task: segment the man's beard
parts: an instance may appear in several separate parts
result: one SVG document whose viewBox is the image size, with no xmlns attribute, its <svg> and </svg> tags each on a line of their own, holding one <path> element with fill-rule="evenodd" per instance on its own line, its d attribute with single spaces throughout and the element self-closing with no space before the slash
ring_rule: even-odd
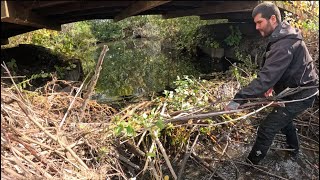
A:
<svg viewBox="0 0 320 180">
<path fill-rule="evenodd" d="M 271 35 L 273 31 L 272 32 L 272 27 L 270 22 L 268 20 L 268 23 L 265 30 L 261 30 L 260 33 L 263 37 L 267 37 Z"/>
</svg>

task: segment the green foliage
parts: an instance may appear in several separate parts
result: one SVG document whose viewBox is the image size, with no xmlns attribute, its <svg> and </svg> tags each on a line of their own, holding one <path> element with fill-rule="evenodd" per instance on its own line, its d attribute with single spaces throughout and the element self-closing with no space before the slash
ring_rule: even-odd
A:
<svg viewBox="0 0 320 180">
<path fill-rule="evenodd" d="M 15 85 L 21 89 L 25 89 L 28 86 L 33 86 L 30 83 L 30 81 L 37 79 L 43 78 L 47 78 L 51 76 L 50 73 L 44 73 L 42 70 L 41 73 L 37 74 L 34 74 L 29 78 L 22 81 Z"/>
<path fill-rule="evenodd" d="M 62 26 L 62 31 L 60 32 L 43 29 L 20 35 L 10 39 L 10 43 L 16 45 L 20 43 L 30 43 L 43 46 L 52 49 L 54 52 L 62 54 L 69 58 L 76 58 L 81 59 L 85 74 L 88 74 L 90 70 L 94 67 L 95 61 L 98 57 L 98 53 L 96 43 L 97 41 L 104 42 L 109 42 L 132 37 L 135 32 L 141 33 L 148 37 L 156 38 L 161 41 L 164 46 L 168 45 L 171 48 L 179 50 L 179 51 L 184 50 L 187 52 L 194 52 L 196 46 L 201 36 L 197 35 L 197 31 L 200 26 L 218 22 L 214 20 L 209 21 L 203 20 L 196 16 L 176 18 L 172 19 L 162 19 L 162 17 L 157 15 L 153 15 L 151 16 L 134 16 L 118 22 L 113 22 L 113 20 L 100 20 L 86 21 L 67 24 Z M 211 47 L 216 48 L 220 46 L 217 42 L 209 38 L 206 43 Z"/>
<path fill-rule="evenodd" d="M 236 50 L 236 57 L 238 60 L 243 62 L 244 63 L 240 63 L 238 66 L 243 69 L 248 73 L 246 74 L 253 74 L 253 75 L 257 73 L 258 67 L 251 58 L 251 56 L 249 55 L 245 55 L 247 56 L 243 55 L 243 54 L 240 50 Z"/>
<path fill-rule="evenodd" d="M 166 108 L 172 111 L 181 110 L 185 110 L 197 107 L 197 108 L 207 106 L 209 103 L 209 92 L 204 89 L 203 85 L 209 83 L 205 80 L 199 81 L 199 80 L 185 76 L 183 78 L 177 77 L 177 80 L 173 83 L 175 83 L 176 87 L 175 91 L 165 91 L 165 98 L 156 98 L 154 102 L 158 103 L 158 108 L 154 107 L 151 111 L 131 114 L 128 118 L 120 120 L 119 116 L 114 117 L 113 121 L 117 124 L 114 127 L 114 135 L 121 137 L 133 137 L 138 134 L 140 129 L 149 130 L 152 132 L 161 132 L 162 130 L 162 135 L 169 137 L 168 141 L 172 146 L 177 147 L 181 147 L 181 145 L 185 145 L 190 137 L 191 132 L 188 128 L 183 126 L 178 128 L 169 123 L 170 124 L 165 124 L 163 118 L 160 114 L 159 107 L 163 107 L 164 103 L 167 103 Z M 204 128 L 203 133 L 208 132 L 216 129 L 213 127 Z M 208 119 L 207 122 L 210 123 L 214 123 L 214 120 Z M 153 154 L 153 151 L 150 155 L 152 158 Z"/>
<path fill-rule="evenodd" d="M 160 131 L 165 128 L 165 123 L 164 125 L 163 119 L 160 115 L 160 114 L 156 109 L 152 109 L 150 113 L 142 113 L 141 115 L 137 114 L 133 114 L 132 117 L 129 118 L 125 120 L 119 120 L 118 116 L 114 117 L 114 121 L 116 122 L 116 126 L 114 127 L 114 131 L 113 131 L 115 136 L 124 137 L 135 137 L 138 132 L 136 131 L 141 129 L 142 128 L 153 131 Z"/>
<path fill-rule="evenodd" d="M 319 20 L 320 19 L 316 16 L 313 17 L 308 19 L 300 19 L 295 16 L 295 15 L 290 12 L 285 11 L 285 16 L 284 20 L 288 21 L 291 25 L 295 27 L 300 29 L 301 30 L 306 33 L 309 31 L 313 32 L 318 31 L 319 31 L 319 25 L 318 27 Z"/>
<path fill-rule="evenodd" d="M 81 60 L 82 62 L 85 73 L 88 73 L 90 68 L 91 69 L 94 67 L 96 55 L 96 50 L 97 48 L 95 44 L 96 40 L 94 36 L 91 32 L 89 23 L 85 21 L 79 22 L 68 24 L 62 25 L 62 31 L 60 32 L 44 29 L 37 30 L 10 38 L 10 42 L 12 46 L 20 44 L 33 44 L 38 45 L 49 48 L 55 53 L 70 58 L 76 58 Z"/>
<path fill-rule="evenodd" d="M 102 42 L 106 42 L 118 40 L 130 37 L 136 32 L 142 33 L 144 35 L 149 38 L 154 37 L 161 40 L 165 41 L 169 44 L 173 45 L 173 47 L 179 50 L 185 50 L 188 52 L 192 52 L 195 46 L 199 40 L 200 36 L 197 36 L 197 31 L 200 26 L 208 24 L 208 21 L 204 20 L 200 20 L 199 16 L 193 16 L 176 18 L 170 19 L 162 19 L 162 17 L 157 15 L 147 16 L 136 16 L 125 19 L 115 23 L 111 20 L 95 20 L 90 22 L 92 32 L 98 40 Z M 214 23 L 215 21 L 210 21 L 210 23 Z M 216 46 L 216 44 L 212 44 L 212 46 Z"/>
<path fill-rule="evenodd" d="M 214 38 L 213 37 L 210 37 L 206 38 L 206 39 L 204 43 L 205 48 L 206 47 L 215 48 L 220 48 L 220 45 L 218 41 L 214 40 Z"/>
<path fill-rule="evenodd" d="M 62 66 L 54 65 L 54 66 L 56 73 L 58 79 L 64 79 L 65 77 L 65 72 L 72 69 L 76 68 L 76 65 L 71 63 L 70 63 L 66 66 Z"/>
<path fill-rule="evenodd" d="M 242 63 L 240 63 L 232 67 L 231 68 L 231 72 L 232 72 L 234 76 L 241 85 L 241 86 L 245 86 L 249 84 L 253 79 L 257 77 L 258 66 L 253 62 L 250 55 L 244 56 L 243 53 L 241 53 L 239 49 L 236 49 L 236 58 L 240 61 L 242 61 Z"/>
<path fill-rule="evenodd" d="M 175 91 L 166 91 L 165 89 L 164 93 L 167 99 L 168 103 L 168 107 L 173 110 L 186 110 L 195 107 L 201 107 L 205 106 L 208 102 L 208 96 L 209 96 L 208 92 L 203 89 L 199 85 L 200 81 L 192 79 L 185 75 L 182 79 L 178 76 L 176 81 L 174 83 L 176 86 Z M 205 81 L 204 79 L 203 82 Z"/>
<path fill-rule="evenodd" d="M 306 17 L 300 17 L 291 13 L 285 11 L 285 15 L 284 20 L 288 21 L 291 25 L 301 30 L 303 38 L 307 45 L 310 53 L 311 52 L 313 54 L 313 50 L 317 55 L 318 53 L 318 45 L 314 45 L 313 42 L 318 42 L 319 34 L 319 2 L 317 1 L 289 1 L 285 3 L 288 5 L 299 9 Z M 314 55 L 313 56 L 314 60 L 319 59 Z M 312 46 L 307 44 L 312 43 Z"/>
<path fill-rule="evenodd" d="M 239 27 L 234 28 L 233 26 L 229 26 L 230 30 L 230 32 L 231 32 L 229 36 L 224 40 L 228 46 L 239 46 L 240 43 L 242 38 L 242 34 L 240 30 L 239 31 Z"/>
<path fill-rule="evenodd" d="M 160 35 L 161 33 L 163 39 L 166 39 L 173 43 L 175 47 L 179 50 L 185 49 L 189 52 L 191 52 L 196 48 L 194 48 L 199 40 L 200 36 L 199 38 L 196 33 L 199 27 L 207 24 L 207 21 L 203 20 L 202 20 L 197 16 L 188 16 L 190 17 L 185 17 L 169 19 L 162 19 L 155 22 L 157 23 L 160 30 Z"/>
<path fill-rule="evenodd" d="M 156 123 L 155 125 L 161 130 L 165 128 L 165 125 L 162 119 L 159 119 Z"/>
<path fill-rule="evenodd" d="M 287 1 L 283 3 L 293 8 L 297 8 L 301 11 L 299 12 L 304 14 L 307 18 L 303 17 L 300 17 L 289 12 L 285 11 L 285 15 L 284 19 L 289 22 L 290 22 L 290 24 L 302 30 L 303 31 L 311 31 L 316 32 L 314 31 L 319 31 L 319 25 L 318 27 L 319 21 L 319 2 L 317 1 Z"/>
<path fill-rule="evenodd" d="M 144 139 L 154 138 L 152 133 L 157 132 L 160 140 L 166 144 L 171 145 L 171 148 L 176 149 L 183 147 L 187 144 L 194 131 L 191 131 L 189 126 L 175 126 L 170 123 L 165 125 L 164 120 L 160 114 L 162 107 L 165 107 L 165 113 L 169 113 L 177 111 L 186 111 L 195 108 L 207 108 L 211 101 L 209 101 L 210 91 L 210 86 L 216 86 L 215 82 L 195 79 L 184 75 L 183 78 L 178 77 L 175 82 L 176 87 L 174 91 L 164 91 L 165 97 L 158 97 L 153 100 L 155 107 L 153 106 L 151 110 L 147 111 L 137 111 L 124 119 L 120 120 L 120 116 L 114 117 L 113 122 L 115 122 L 114 130 L 114 134 L 121 138 L 130 138 L 132 137 L 141 138 L 134 135 L 140 134 L 145 131 L 153 132 L 145 136 L 149 137 Z M 221 130 L 222 126 L 206 127 L 199 128 L 200 134 L 209 135 L 214 132 L 219 133 L 219 127 Z M 218 121 L 212 118 L 203 120 L 204 123 L 213 124 L 225 120 L 224 116 L 220 116 Z M 153 157 L 156 155 L 155 150 L 152 150 L 147 156 Z M 214 110 L 217 106 L 210 106 L 210 109 Z"/>
<path fill-rule="evenodd" d="M 89 23 L 91 27 L 91 31 L 98 41 L 102 42 L 106 42 L 115 41 L 123 39 L 132 37 L 135 31 L 139 29 L 144 27 L 154 19 L 160 19 L 160 16 L 133 16 L 117 22 L 115 22 L 112 20 L 93 20 L 89 22 Z M 153 32 L 148 32 L 151 33 Z"/>
<path fill-rule="evenodd" d="M 211 133 L 211 128 L 209 127 L 201 127 L 199 128 L 200 132 L 200 133 L 205 134 L 209 133 L 210 131 Z"/>
<path fill-rule="evenodd" d="M 152 153 L 149 153 L 145 154 L 149 157 L 155 157 L 156 155 L 157 154 L 150 152 Z"/>
<path fill-rule="evenodd" d="M 6 64 L 9 69 L 14 76 L 15 74 L 15 72 L 18 67 L 17 68 L 16 60 L 14 59 L 10 59 L 12 60 L 6 63 Z"/>
<path fill-rule="evenodd" d="M 302 16 L 298 16 L 294 14 L 285 11 L 285 15 L 284 20 L 288 21 L 292 26 L 301 30 L 303 38 L 313 59 L 317 62 L 314 63 L 318 64 L 319 44 L 319 1 L 288 1 L 284 3 L 289 6 L 293 6 L 294 8 L 298 8 L 300 12 L 304 15 Z M 316 65 L 317 70 L 319 66 Z"/>
<path fill-rule="evenodd" d="M 107 19 L 105 20 L 93 20 L 89 22 L 92 33 L 98 41 L 105 42 L 117 40 L 124 38 L 125 36 L 123 28 L 121 25 L 121 23 L 114 23 L 113 20 L 109 20 Z"/>
<path fill-rule="evenodd" d="M 181 147 L 183 145 L 187 144 L 188 138 L 189 140 L 190 134 L 191 132 L 185 127 L 180 127 L 178 128 L 170 129 L 166 130 L 165 134 L 169 137 L 170 137 L 170 145 L 174 146 L 175 147 Z"/>
<path fill-rule="evenodd" d="M 110 51 L 106 54 L 106 58 L 102 66 L 99 79 L 96 88 L 96 92 L 102 93 L 111 96 L 115 96 L 140 95 L 139 89 L 143 89 L 147 92 L 155 92 L 162 91 L 167 85 L 171 86 L 176 79 L 177 74 L 181 76 L 185 74 L 195 75 L 195 77 L 198 73 L 190 61 L 190 57 L 186 56 L 178 56 L 173 51 L 170 58 L 160 51 L 161 47 L 161 42 L 157 41 L 129 40 L 127 41 L 120 41 L 112 43 L 109 47 Z"/>
<path fill-rule="evenodd" d="M 123 121 L 121 121 L 115 129 L 114 132 L 116 136 L 124 135 L 125 136 L 132 137 L 136 135 L 136 133 L 134 129 L 130 123 L 127 123 Z"/>
</svg>

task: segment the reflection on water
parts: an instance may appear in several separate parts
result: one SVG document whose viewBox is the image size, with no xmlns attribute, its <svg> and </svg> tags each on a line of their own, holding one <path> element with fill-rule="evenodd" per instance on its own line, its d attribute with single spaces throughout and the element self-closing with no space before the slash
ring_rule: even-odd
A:
<svg viewBox="0 0 320 180">
<path fill-rule="evenodd" d="M 190 75 L 197 77 L 199 73 L 196 68 L 191 62 L 191 57 L 176 56 L 171 52 L 164 53 L 161 49 L 161 43 L 157 41 L 138 39 L 139 40 L 119 41 L 108 44 L 109 50 L 106 54 L 100 75 L 96 88 L 96 93 L 102 94 L 106 97 L 122 96 L 135 95 L 145 93 L 156 92 L 164 90 L 168 86 L 172 86 L 177 76 Z M 98 55 L 101 51 L 101 48 L 98 48 Z"/>
</svg>

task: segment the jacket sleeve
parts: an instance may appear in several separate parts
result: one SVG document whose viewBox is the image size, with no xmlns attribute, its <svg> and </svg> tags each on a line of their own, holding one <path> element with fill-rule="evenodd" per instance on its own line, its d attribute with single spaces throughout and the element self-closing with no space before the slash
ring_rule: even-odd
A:
<svg viewBox="0 0 320 180">
<path fill-rule="evenodd" d="M 264 65 L 261 70 L 258 74 L 256 79 L 249 83 L 249 85 L 241 89 L 234 97 L 234 101 L 241 104 L 247 102 L 246 98 L 250 98 L 263 97 L 263 94 L 277 83 L 285 72 L 290 64 L 293 58 L 293 53 L 291 47 L 283 47 L 275 46 L 270 48 L 270 51 L 266 53 L 266 60 Z"/>
</svg>

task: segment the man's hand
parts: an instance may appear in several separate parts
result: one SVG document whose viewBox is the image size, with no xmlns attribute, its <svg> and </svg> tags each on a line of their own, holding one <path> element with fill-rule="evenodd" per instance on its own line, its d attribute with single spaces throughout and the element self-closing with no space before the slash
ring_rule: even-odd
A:
<svg viewBox="0 0 320 180">
<path fill-rule="evenodd" d="M 232 101 L 223 109 L 226 111 L 235 110 L 239 108 L 240 104 L 234 101 Z"/>
<path fill-rule="evenodd" d="M 266 92 L 264 94 L 265 97 L 270 97 L 274 95 L 272 93 L 273 89 L 273 88 L 271 88 Z"/>
</svg>

